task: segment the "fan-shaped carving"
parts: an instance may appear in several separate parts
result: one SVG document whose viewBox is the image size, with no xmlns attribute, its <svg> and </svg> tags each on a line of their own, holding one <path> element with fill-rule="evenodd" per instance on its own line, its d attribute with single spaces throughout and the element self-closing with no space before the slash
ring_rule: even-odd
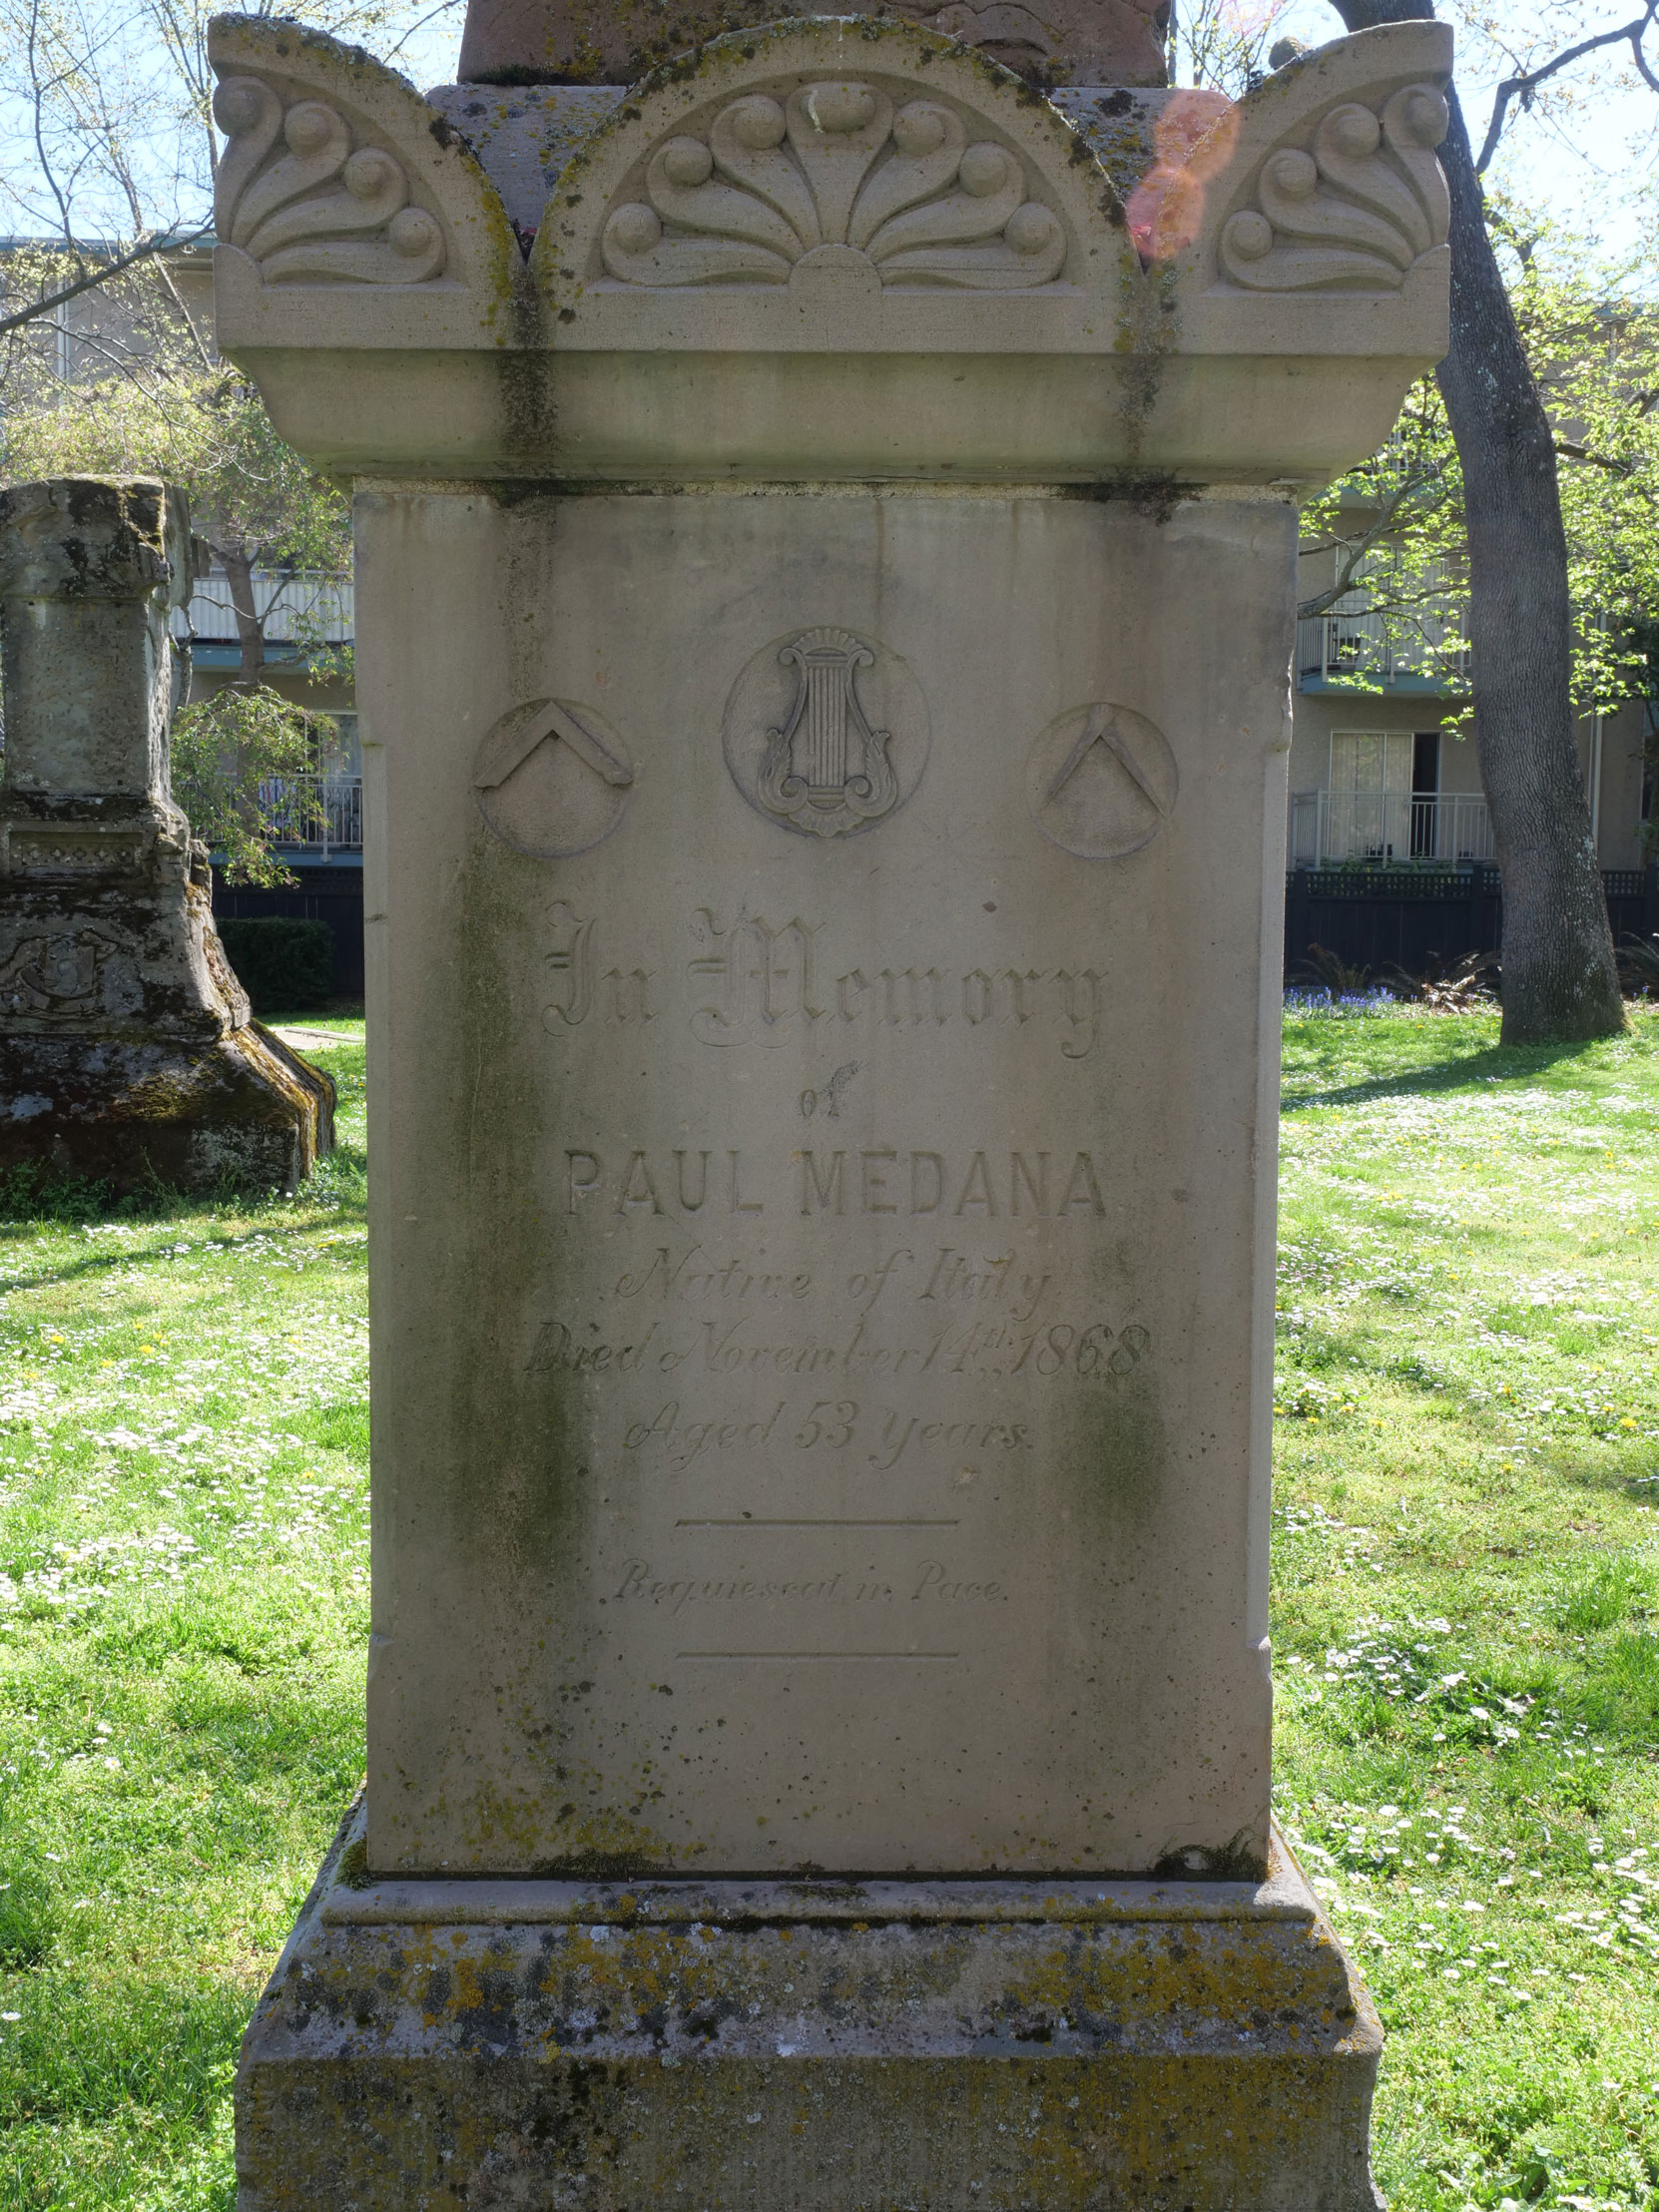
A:
<svg viewBox="0 0 1659 2212">
<path fill-rule="evenodd" d="M 618 280 L 640 285 L 785 284 L 801 265 L 858 265 L 880 285 L 983 289 L 1030 288 L 1054 281 L 1065 259 L 1065 237 L 1057 215 L 1031 195 L 1024 163 L 992 140 L 970 140 L 962 116 L 941 102 L 917 98 L 897 108 L 881 91 L 862 83 L 823 82 L 797 89 L 785 102 L 763 93 L 745 94 L 720 112 L 706 136 L 677 135 L 659 145 L 646 164 L 645 195 L 614 209 L 603 231 L 605 269 Z"/>
<path fill-rule="evenodd" d="M 1337 108 L 1322 120 L 1311 151 L 1285 147 L 1267 157 L 1256 182 L 1256 206 L 1235 213 L 1223 230 L 1220 253 L 1223 270 L 1238 283 L 1259 290 L 1397 290 L 1418 257 L 1446 243 L 1450 215 L 1444 178 L 1434 152 L 1448 128 L 1447 102 L 1436 86 L 1422 84 L 1396 91 L 1379 114 L 1355 102 Z"/>
<path fill-rule="evenodd" d="M 357 283 L 412 284 L 439 276 L 446 260 L 442 227 L 427 210 L 411 206 L 408 176 L 396 157 L 378 146 L 354 146 L 352 128 L 338 112 L 320 100 L 304 99 L 284 108 L 276 91 L 262 80 L 239 75 L 222 81 L 215 98 L 214 113 L 228 140 L 216 181 L 216 222 L 219 238 L 244 250 L 258 265 L 266 282 L 330 280 Z"/>
</svg>

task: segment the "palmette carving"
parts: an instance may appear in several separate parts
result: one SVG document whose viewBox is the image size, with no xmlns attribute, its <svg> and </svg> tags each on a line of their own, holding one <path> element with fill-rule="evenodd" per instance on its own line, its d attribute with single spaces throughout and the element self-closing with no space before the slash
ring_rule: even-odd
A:
<svg viewBox="0 0 1659 2212">
<path fill-rule="evenodd" d="M 878 89 L 861 83 L 826 82 L 800 88 L 784 102 L 762 92 L 739 97 L 720 113 L 705 138 L 682 134 L 660 144 L 646 164 L 645 198 L 615 208 L 602 235 L 604 266 L 613 278 L 643 286 L 787 284 L 798 272 L 842 272 L 875 286 L 1027 289 L 1052 283 L 1065 262 L 1065 237 L 1057 216 L 1032 194 L 1024 163 L 1008 148 L 987 139 L 970 141 L 962 116 L 938 100 L 915 99 L 898 108 Z"/>
<path fill-rule="evenodd" d="M 420 283 L 441 275 L 447 255 L 442 227 L 429 211 L 410 205 L 410 181 L 401 163 L 382 147 L 355 144 L 352 127 L 339 112 L 318 99 L 303 99 L 285 107 L 276 90 L 259 78 L 240 76 L 224 79 L 215 95 L 214 114 L 228 141 L 216 180 L 216 222 L 219 239 L 248 253 L 267 282 Z"/>
<path fill-rule="evenodd" d="M 1398 290 L 1418 259 L 1446 243 L 1449 223 L 1448 189 L 1434 152 L 1449 126 L 1446 99 L 1436 86 L 1421 83 L 1395 92 L 1379 114 L 1358 103 L 1345 104 L 1324 117 L 1311 150 L 1284 147 L 1269 156 L 1257 180 L 1254 206 L 1235 213 L 1223 230 L 1219 256 L 1226 276 L 1247 288 L 1276 291 Z"/>
</svg>

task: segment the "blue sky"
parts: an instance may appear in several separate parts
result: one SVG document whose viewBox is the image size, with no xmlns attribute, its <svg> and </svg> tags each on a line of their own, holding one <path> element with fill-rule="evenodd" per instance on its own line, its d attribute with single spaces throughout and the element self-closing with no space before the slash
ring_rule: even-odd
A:
<svg viewBox="0 0 1659 2212">
<path fill-rule="evenodd" d="M 1637 80 L 1626 86 L 1611 80 L 1631 74 L 1615 60 L 1603 59 L 1597 83 L 1584 63 L 1560 81 L 1582 101 L 1576 118 L 1547 113 L 1513 114 L 1489 180 L 1529 208 L 1549 210 L 1572 230 L 1597 234 L 1610 254 L 1653 253 L 1657 210 L 1640 196 L 1659 177 L 1659 97 Z M 1506 72 L 1485 53 L 1466 43 L 1455 74 L 1476 150 L 1485 134 L 1495 84 Z M 1341 34 L 1341 22 L 1328 0 L 1293 0 L 1276 27 L 1317 45 Z M 1557 7 L 1549 0 L 1501 0 L 1493 12 L 1513 22 L 1518 34 L 1540 23 L 1546 32 Z M 1589 33 L 1629 21 L 1635 11 L 1629 0 L 1597 0 L 1582 11 Z M 1566 30 L 1561 43 L 1575 42 L 1575 32 Z M 1648 42 L 1659 61 L 1659 37 Z"/>
<path fill-rule="evenodd" d="M 1659 256 L 1652 253 L 1659 205 L 1659 97 L 1635 80 L 1621 86 L 1618 64 L 1604 61 L 1596 79 L 1582 65 L 1564 81 L 1569 97 L 1531 115 L 1516 115 L 1491 175 L 1492 181 L 1531 209 L 1548 209 L 1574 230 L 1595 233 L 1612 254 L 1642 254 L 1654 266 L 1641 280 L 1643 289 L 1659 289 Z M 1522 48 L 1530 35 L 1546 41 L 1609 26 L 1628 19 L 1632 0 L 1442 0 L 1442 13 L 1484 6 Z M 9 159 L 0 166 L 0 230 L 35 232 L 51 224 L 50 202 L 30 181 L 27 118 L 15 87 L 0 81 L 0 131 Z M 462 0 L 440 0 L 425 23 L 405 41 L 395 63 L 421 88 L 454 80 L 463 14 Z M 179 188 L 164 186 L 163 177 L 180 158 L 177 137 L 169 139 L 163 102 L 139 159 L 148 172 L 157 219 L 189 218 L 205 195 L 202 164 L 192 149 Z M 1466 43 L 1457 74 L 1477 144 L 1490 109 L 1492 83 L 1501 72 L 1489 40 Z M 1291 0 L 1274 27 L 1317 45 L 1342 32 L 1331 0 Z M 118 205 L 88 191 L 76 211 L 80 230 L 127 229 Z M 132 0 L 79 0 L 90 27 L 142 24 Z M 1246 16 L 1271 0 L 1226 0 Z M 295 15 L 305 16 L 305 0 L 287 0 Z M 139 64 L 154 66 L 154 48 Z"/>
<path fill-rule="evenodd" d="M 1604 82 L 1586 101 L 1577 124 L 1539 112 L 1514 116 L 1491 174 L 1493 182 L 1532 208 L 1549 206 L 1571 229 L 1596 233 L 1610 253 L 1634 253 L 1653 243 L 1657 211 L 1638 196 L 1659 174 L 1659 97 L 1638 82 L 1628 88 Z M 463 12 L 459 4 L 446 9 L 409 43 L 398 63 L 422 87 L 453 80 Z M 1468 48 L 1459 75 L 1460 88 L 1477 146 L 1490 112 L 1493 84 L 1502 73 L 1486 54 Z M 1314 46 L 1342 34 L 1341 22 L 1330 0 L 1293 0 L 1276 26 L 1276 36 L 1291 32 Z M 1518 29 L 1542 23 L 1547 32 L 1555 0 L 1500 0 L 1497 15 L 1511 18 Z M 1629 20 L 1632 0 L 1593 0 L 1583 11 L 1591 31 Z M 1583 89 L 1589 84 L 1588 70 L 1581 64 L 1566 83 Z M 1603 61 L 1600 74 L 1604 80 L 1620 74 L 1615 62 Z"/>
</svg>

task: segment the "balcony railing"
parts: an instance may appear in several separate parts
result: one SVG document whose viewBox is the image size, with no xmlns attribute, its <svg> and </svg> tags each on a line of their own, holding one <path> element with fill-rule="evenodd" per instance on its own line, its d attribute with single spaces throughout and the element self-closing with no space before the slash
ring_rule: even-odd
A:
<svg viewBox="0 0 1659 2212">
<path fill-rule="evenodd" d="M 260 803 L 275 843 L 283 848 L 303 847 L 326 855 L 331 850 L 361 850 L 362 838 L 361 777 L 310 776 L 268 780 L 259 785 Z"/>
<path fill-rule="evenodd" d="M 1303 679 L 1351 678 L 1382 686 L 1404 678 L 1426 679 L 1446 691 L 1463 687 L 1470 679 L 1470 654 L 1462 610 L 1452 610 L 1429 626 L 1430 636 L 1390 641 L 1381 615 L 1331 613 L 1298 622 L 1298 666 Z"/>
<path fill-rule="evenodd" d="M 1332 862 L 1362 861 L 1382 863 L 1484 861 L 1494 858 L 1489 813 L 1484 796 L 1463 794 L 1417 794 L 1316 790 L 1292 795 L 1291 855 L 1292 865 L 1319 866 Z"/>
<path fill-rule="evenodd" d="M 262 618 L 267 644 L 348 641 L 354 636 L 354 589 L 350 577 L 320 572 L 271 573 L 257 570 L 253 578 L 254 612 Z M 198 579 L 187 610 L 175 612 L 175 633 L 182 638 L 191 634 L 208 643 L 237 642 L 238 632 L 230 580 L 222 575 Z"/>
</svg>

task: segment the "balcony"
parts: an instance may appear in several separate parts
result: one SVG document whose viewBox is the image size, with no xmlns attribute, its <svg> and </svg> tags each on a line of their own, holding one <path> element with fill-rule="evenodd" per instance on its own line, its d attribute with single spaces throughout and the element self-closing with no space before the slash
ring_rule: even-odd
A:
<svg viewBox="0 0 1659 2212">
<path fill-rule="evenodd" d="M 1485 862 L 1495 857 L 1487 803 L 1482 795 L 1331 791 L 1321 789 L 1292 795 L 1289 855 L 1293 866 L 1315 867 L 1344 862 L 1383 864 Z"/>
<path fill-rule="evenodd" d="M 354 634 L 354 588 L 350 576 L 323 572 L 254 572 L 254 611 L 262 618 L 269 657 L 286 658 L 278 649 L 350 642 Z M 175 635 L 182 640 L 191 636 L 207 651 L 199 656 L 205 663 L 224 647 L 241 649 L 229 578 L 214 574 L 197 580 L 188 608 L 174 612 Z"/>
<path fill-rule="evenodd" d="M 1441 696 L 1458 694 L 1468 689 L 1471 673 L 1465 609 L 1454 607 L 1424 623 L 1423 633 L 1405 640 L 1389 638 L 1382 618 L 1375 613 L 1331 613 L 1298 622 L 1299 687 L 1305 692 L 1330 686 Z"/>
<path fill-rule="evenodd" d="M 285 852 L 325 858 L 334 851 L 361 852 L 362 840 L 361 777 L 341 775 L 273 779 L 259 784 L 259 802 L 275 844 Z"/>
</svg>

